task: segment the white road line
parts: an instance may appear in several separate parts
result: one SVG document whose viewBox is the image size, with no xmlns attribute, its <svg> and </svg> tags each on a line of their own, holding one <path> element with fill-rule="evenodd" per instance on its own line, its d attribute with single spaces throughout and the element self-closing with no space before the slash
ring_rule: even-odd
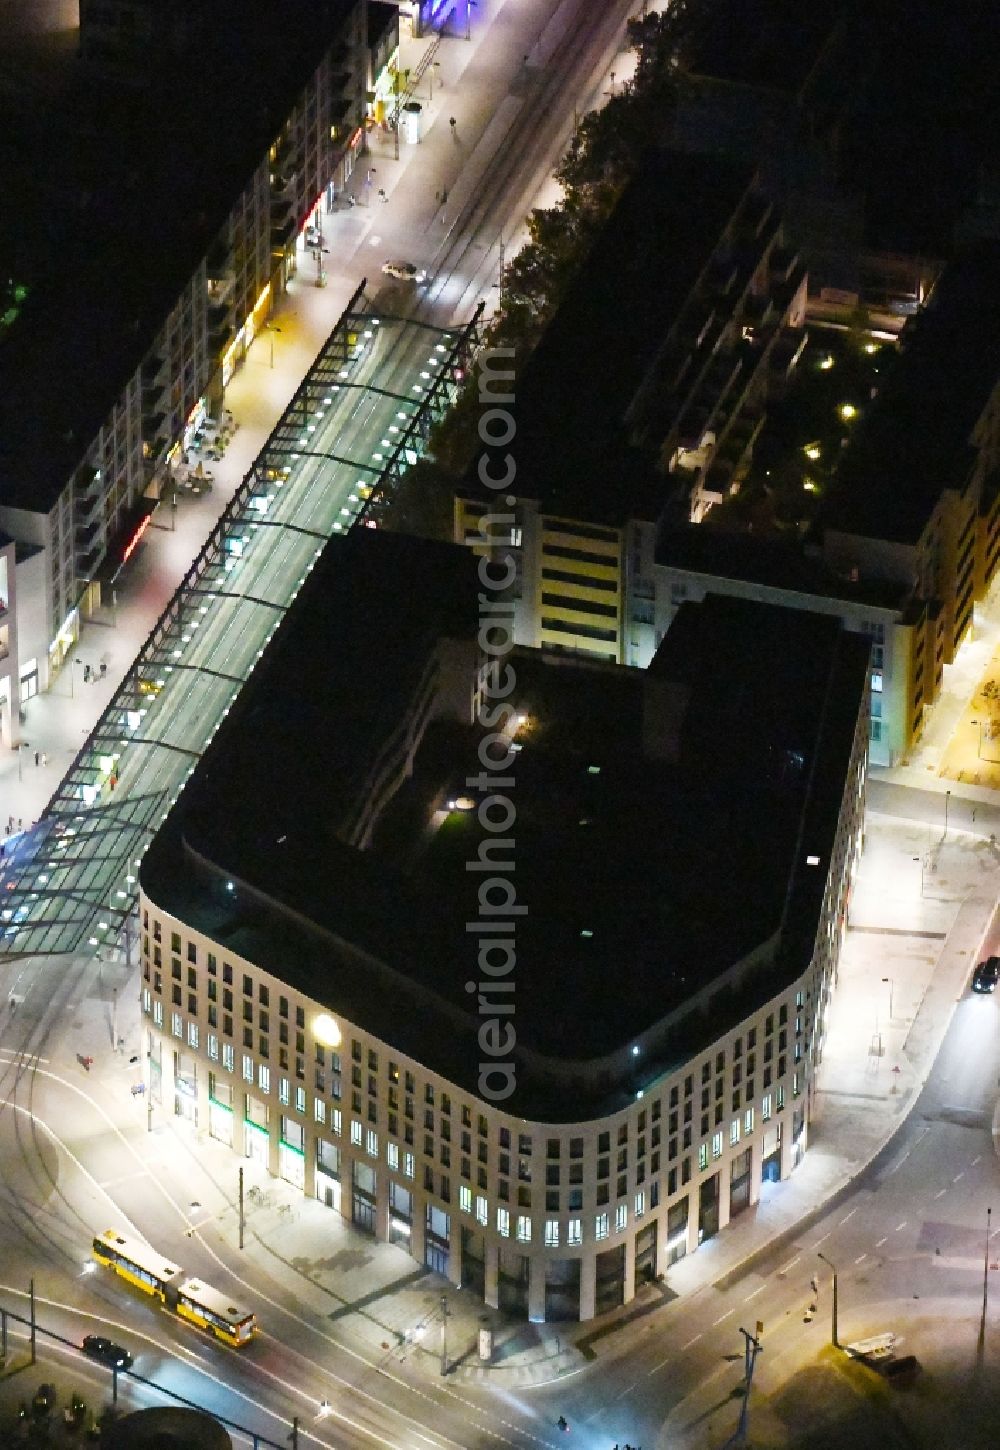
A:
<svg viewBox="0 0 1000 1450">
<path fill-rule="evenodd" d="M 945 1195 L 947 1190 L 943 1189 L 938 1191 L 935 1195 L 935 1199 L 938 1199 Z"/>
<path fill-rule="evenodd" d="M 840 1221 L 840 1225 L 846 1223 L 858 1210 L 857 1206 L 849 1211 Z"/>
<path fill-rule="evenodd" d="M 883 1245 L 887 1240 L 887 1236 L 885 1236 L 876 1242 L 875 1247 L 879 1247 Z"/>
<path fill-rule="evenodd" d="M 701 1339 L 702 1335 L 700 1332 L 681 1347 L 681 1352 L 683 1352 Z"/>
<path fill-rule="evenodd" d="M 777 1274 L 787 1273 L 792 1268 L 800 1261 L 802 1255 L 798 1255 L 777 1271 Z"/>
<path fill-rule="evenodd" d="M 856 1265 L 861 1263 L 865 1259 L 867 1258 L 867 1253 L 863 1253 L 856 1258 L 854 1262 Z"/>
<path fill-rule="evenodd" d="M 813 1249 L 817 1249 L 829 1238 L 832 1231 L 829 1231 L 813 1244 Z"/>
<path fill-rule="evenodd" d="M 723 1322 L 735 1313 L 735 1308 L 732 1308 L 714 1321 L 713 1322 L 713 1327 Z"/>
<path fill-rule="evenodd" d="M 976 1166 L 981 1160 L 981 1155 L 977 1155 L 972 1161 L 971 1166 Z"/>
<path fill-rule="evenodd" d="M 762 1284 L 744 1299 L 744 1303 L 748 1302 L 764 1291 L 767 1286 L 766 1284 Z"/>
<path fill-rule="evenodd" d="M 952 1184 L 958 1183 L 964 1176 L 964 1171 L 955 1176 L 952 1180 Z"/>
<path fill-rule="evenodd" d="M 99 1186 L 104 1189 L 129 1181 L 138 1177 L 145 1177 L 150 1175 L 151 1169 L 142 1168 L 119 1176 L 110 1180 L 99 1180 Z"/>
<path fill-rule="evenodd" d="M 899 1232 L 906 1226 L 907 1222 L 906 1219 L 897 1225 L 895 1232 Z"/>
</svg>

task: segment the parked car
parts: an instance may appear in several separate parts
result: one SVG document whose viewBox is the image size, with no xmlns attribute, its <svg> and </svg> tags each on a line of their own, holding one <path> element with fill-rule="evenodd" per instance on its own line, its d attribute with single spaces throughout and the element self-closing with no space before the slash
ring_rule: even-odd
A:
<svg viewBox="0 0 1000 1450">
<path fill-rule="evenodd" d="M 387 261 L 382 268 L 383 274 L 397 280 L 420 283 L 426 280 L 427 272 L 408 261 Z"/>
<path fill-rule="evenodd" d="M 977 965 L 974 972 L 971 985 L 974 992 L 979 993 L 993 993 L 1000 978 L 1000 956 L 992 956 Z"/>
<path fill-rule="evenodd" d="M 129 1369 L 133 1363 L 133 1357 L 124 1349 L 106 1338 L 98 1336 L 86 1336 L 82 1342 L 81 1349 L 88 1356 L 110 1367 L 118 1369 Z"/>
</svg>

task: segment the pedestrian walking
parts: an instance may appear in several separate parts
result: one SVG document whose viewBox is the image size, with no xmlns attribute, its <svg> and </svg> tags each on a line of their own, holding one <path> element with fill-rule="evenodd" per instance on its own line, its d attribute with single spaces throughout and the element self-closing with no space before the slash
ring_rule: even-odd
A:
<svg viewBox="0 0 1000 1450">
<path fill-rule="evenodd" d="M 91 676 L 91 666 L 89 664 L 85 664 L 84 671 L 84 683 L 90 682 Z"/>
<path fill-rule="evenodd" d="M 105 679 L 107 672 L 107 663 L 103 661 L 100 664 L 100 675 L 101 679 Z"/>
<path fill-rule="evenodd" d="M 452 133 L 454 133 L 456 129 L 457 123 L 456 118 L 452 116 L 449 120 L 449 125 L 451 129 Z"/>
<path fill-rule="evenodd" d="M 47 754 L 44 752 L 42 752 L 41 757 L 41 764 L 43 768 L 47 767 Z"/>
<path fill-rule="evenodd" d="M 38 768 L 41 761 L 41 757 L 40 752 L 36 750 L 34 754 L 34 759 L 35 767 Z"/>
<path fill-rule="evenodd" d="M 814 1274 L 811 1279 L 811 1291 L 814 1296 L 818 1294 L 819 1286 L 817 1276 Z"/>
</svg>

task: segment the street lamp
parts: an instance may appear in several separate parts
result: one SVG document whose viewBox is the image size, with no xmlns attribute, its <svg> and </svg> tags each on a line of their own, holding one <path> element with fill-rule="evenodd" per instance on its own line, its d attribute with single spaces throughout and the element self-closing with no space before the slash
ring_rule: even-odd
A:
<svg viewBox="0 0 1000 1450">
<path fill-rule="evenodd" d="M 893 1018 L 893 993 L 894 983 L 892 978 L 888 976 L 883 976 L 881 981 L 889 986 L 889 1023 Z"/>
<path fill-rule="evenodd" d="M 834 1348 L 839 1348 L 838 1331 L 838 1276 L 836 1266 L 825 1255 L 817 1251 L 817 1257 L 827 1265 L 832 1270 L 832 1315 L 831 1342 Z"/>
<path fill-rule="evenodd" d="M 22 770 L 22 752 L 26 749 L 30 748 L 30 742 L 24 741 L 17 745 L 18 779 L 20 783 L 23 779 Z"/>
<path fill-rule="evenodd" d="M 434 72 L 440 72 L 440 62 L 434 60 L 428 69 L 429 89 L 429 103 L 433 103 L 433 94 Z M 439 88 L 441 83 L 439 78 Z"/>
<path fill-rule="evenodd" d="M 273 333 L 280 333 L 282 329 L 272 324 L 266 324 L 269 335 L 270 352 L 269 359 L 269 365 L 273 370 L 274 362 L 274 346 Z"/>
<path fill-rule="evenodd" d="M 984 1342 L 987 1312 L 989 1260 L 991 1218 L 992 1208 L 987 1207 L 987 1220 L 984 1259 L 983 1301 L 980 1331 L 980 1344 Z"/>
<path fill-rule="evenodd" d="M 924 881 L 925 859 L 921 854 L 921 856 L 910 858 L 915 862 L 919 862 L 921 870 L 920 883 L 920 893 L 923 898 L 924 892 Z"/>
<path fill-rule="evenodd" d="M 947 790 L 945 794 L 944 831 L 944 835 L 947 836 L 948 824 L 948 817 L 951 791 Z"/>
</svg>

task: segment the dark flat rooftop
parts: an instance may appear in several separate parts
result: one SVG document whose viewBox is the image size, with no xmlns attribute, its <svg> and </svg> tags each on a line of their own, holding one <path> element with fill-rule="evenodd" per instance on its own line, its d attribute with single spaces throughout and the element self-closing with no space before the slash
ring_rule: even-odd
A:
<svg viewBox="0 0 1000 1450">
<path fill-rule="evenodd" d="M 679 719 L 673 759 L 649 759 L 643 748 L 644 674 L 626 669 L 547 664 L 534 651 L 515 654 L 517 707 L 530 715 L 514 765 L 516 899 L 527 907 L 516 932 L 519 1084 L 511 1109 L 549 1120 L 570 1120 L 624 1101 L 636 1090 L 632 1074 L 566 1081 L 573 1064 L 620 1051 L 778 929 L 797 907 L 788 886 L 804 819 L 818 812 L 827 823 L 809 836 L 825 863 L 865 676 L 868 642 L 844 634 L 834 619 L 714 597 L 698 608 L 684 606 L 655 663 L 654 674 L 677 681 L 688 703 Z M 463 550 L 359 530 L 326 550 L 270 650 L 142 863 L 142 884 L 153 901 L 432 1068 L 475 1092 L 479 1017 L 465 984 L 476 976 L 476 942 L 464 926 L 476 918 L 479 878 L 465 868 L 477 854 L 481 831 L 475 812 L 433 813 L 479 771 L 475 727 L 449 721 L 430 726 L 411 777 L 383 817 L 371 851 L 349 849 L 335 831 L 348 777 L 368 760 L 412 684 L 428 629 L 475 630 L 475 561 Z M 710 1019 L 700 1016 L 671 1030 L 641 1063 L 646 1082 L 748 1008 L 741 994 L 726 991 Z M 794 964 L 780 960 L 753 989 L 762 999 Z"/>
<path fill-rule="evenodd" d="M 850 448 L 844 454 L 821 514 L 821 525 L 844 532 L 909 544 L 918 541 L 944 488 L 963 488 L 975 455 L 969 437 L 1000 377 L 1000 241 L 979 244 L 946 269 L 923 312 L 906 326 L 900 340 L 900 353 L 874 405 L 865 414 Z"/>
<path fill-rule="evenodd" d="M 690 69 L 695 73 L 735 83 L 796 94 L 808 78 L 836 24 L 851 7 L 851 0 L 814 0 L 804 7 L 799 0 L 717 0 L 710 9 L 710 18 L 690 51 Z"/>
<path fill-rule="evenodd" d="M 350 7 L 350 0 L 217 0 L 201 16 L 204 37 L 181 56 L 162 51 L 139 86 L 95 75 L 70 53 L 60 53 L 0 88 L 0 270 L 28 286 L 29 294 L 15 324 L 0 334 L 0 502 L 47 512 L 149 348 L 181 288 L 188 282 Z"/>
<path fill-rule="evenodd" d="M 902 609 L 910 591 L 890 582 L 881 580 L 852 580 L 833 571 L 819 558 L 806 553 L 797 542 L 771 538 L 714 527 L 709 524 L 685 525 L 660 532 L 656 549 L 656 562 L 666 566 L 804 594 L 820 596 L 889 609 Z"/>
<path fill-rule="evenodd" d="M 655 452 L 636 449 L 627 442 L 625 415 L 690 292 L 753 177 L 753 169 L 736 161 L 675 153 L 651 153 L 622 197 L 516 384 L 518 493 L 538 500 L 547 513 L 616 524 L 632 516 L 658 518 L 667 494 L 668 482 L 655 471 Z M 472 468 L 465 484 L 474 497 L 483 491 Z"/>
</svg>

